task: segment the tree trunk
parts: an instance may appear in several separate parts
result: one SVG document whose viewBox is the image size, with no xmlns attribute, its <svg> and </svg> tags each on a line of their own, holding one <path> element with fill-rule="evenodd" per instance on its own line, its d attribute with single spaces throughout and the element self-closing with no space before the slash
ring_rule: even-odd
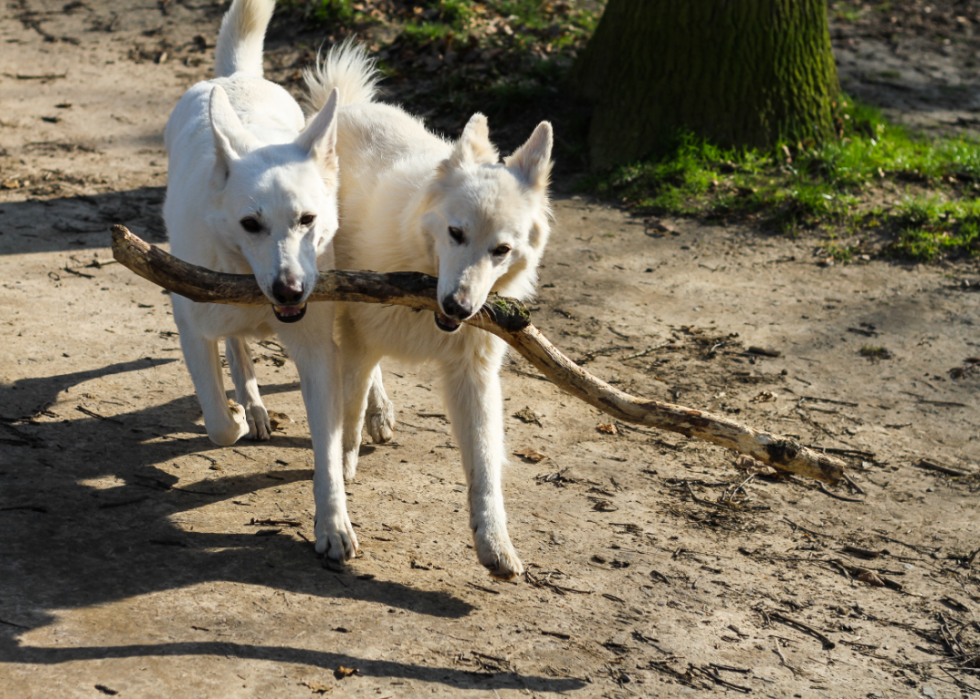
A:
<svg viewBox="0 0 980 699">
<path fill-rule="evenodd" d="M 782 139 L 796 141 L 811 138 L 818 142 L 833 136 L 833 109 L 840 89 L 830 41 L 825 0 L 610 0 L 596 31 L 576 65 L 573 76 L 578 90 L 596 105 L 588 141 L 592 163 L 597 168 L 633 161 L 669 146 L 683 129 L 720 146 L 770 147 Z"/>
</svg>

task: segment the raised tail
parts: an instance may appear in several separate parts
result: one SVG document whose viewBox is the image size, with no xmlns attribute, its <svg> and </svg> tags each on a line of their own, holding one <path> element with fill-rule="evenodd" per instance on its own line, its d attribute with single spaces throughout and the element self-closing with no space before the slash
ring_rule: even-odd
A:
<svg viewBox="0 0 980 699">
<path fill-rule="evenodd" d="M 375 65 L 375 60 L 368 57 L 366 47 L 349 39 L 329 50 L 325 57 L 319 56 L 314 68 L 305 69 L 303 75 L 308 91 L 308 99 L 314 109 L 320 110 L 328 99 L 332 90 L 338 87 L 340 94 L 340 104 L 370 103 L 375 98 L 380 77 Z"/>
<path fill-rule="evenodd" d="M 226 77 L 238 72 L 243 72 L 256 77 L 263 77 L 263 44 L 265 33 L 274 11 L 275 0 L 233 0 L 232 4 L 222 21 L 216 46 L 215 77 Z"/>
</svg>

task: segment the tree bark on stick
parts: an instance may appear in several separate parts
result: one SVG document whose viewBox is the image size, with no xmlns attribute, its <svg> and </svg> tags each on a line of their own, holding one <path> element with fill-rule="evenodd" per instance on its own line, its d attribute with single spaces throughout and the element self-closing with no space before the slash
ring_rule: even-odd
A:
<svg viewBox="0 0 980 699">
<path fill-rule="evenodd" d="M 777 469 L 834 484 L 842 477 L 844 461 L 804 446 L 792 439 L 753 429 L 721 416 L 673 404 L 634 397 L 604 382 L 571 361 L 530 323 L 530 314 L 520 301 L 492 295 L 481 313 L 466 322 L 503 339 L 558 387 L 610 415 L 623 421 L 670 431 L 705 440 L 750 456 Z M 113 226 L 113 254 L 116 260 L 143 278 L 196 302 L 242 305 L 264 305 L 272 303 L 261 291 L 252 276 L 218 273 L 180 260 L 140 239 L 123 226 Z M 324 271 L 308 301 L 370 302 L 407 306 L 418 310 L 437 311 L 436 278 L 413 272 L 386 274 L 367 272 Z"/>
</svg>

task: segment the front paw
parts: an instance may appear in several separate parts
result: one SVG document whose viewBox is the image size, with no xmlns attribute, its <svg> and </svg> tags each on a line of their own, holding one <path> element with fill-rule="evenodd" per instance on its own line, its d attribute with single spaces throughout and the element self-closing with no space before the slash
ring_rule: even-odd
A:
<svg viewBox="0 0 980 699">
<path fill-rule="evenodd" d="M 272 428 L 270 418 L 267 409 L 260 403 L 251 406 L 246 412 L 249 431 L 248 434 L 249 439 L 256 441 L 268 441 L 271 436 Z"/>
<path fill-rule="evenodd" d="M 228 400 L 228 413 L 222 416 L 220 427 L 212 424 L 218 420 L 205 420 L 208 435 L 212 442 L 220 446 L 230 446 L 249 433 L 249 425 L 245 409 L 239 404 Z"/>
<path fill-rule="evenodd" d="M 358 541 L 346 512 L 339 512 L 331 515 L 317 516 L 315 523 L 315 549 L 318 554 L 322 554 L 328 559 L 339 562 L 345 562 L 355 557 L 358 549 Z"/>
<path fill-rule="evenodd" d="M 485 530 L 476 529 L 474 533 L 474 540 L 479 562 L 488 569 L 492 577 L 502 580 L 510 580 L 524 573 L 524 567 L 513 546 L 506 531 L 495 535 Z"/>
<path fill-rule="evenodd" d="M 382 444 L 390 442 L 393 437 L 393 429 L 396 423 L 394 406 L 392 401 L 385 399 L 380 407 L 369 407 L 366 423 L 368 432 L 374 443 Z"/>
</svg>

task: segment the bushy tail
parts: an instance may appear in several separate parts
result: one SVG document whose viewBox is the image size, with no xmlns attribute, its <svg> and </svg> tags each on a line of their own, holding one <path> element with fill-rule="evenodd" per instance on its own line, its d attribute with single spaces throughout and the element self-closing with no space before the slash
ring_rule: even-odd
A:
<svg viewBox="0 0 980 699">
<path fill-rule="evenodd" d="M 216 46 L 215 77 L 225 77 L 237 72 L 244 72 L 256 77 L 263 77 L 263 44 L 265 33 L 274 11 L 275 0 L 233 0 L 232 4 L 222 21 Z"/>
<path fill-rule="evenodd" d="M 305 69 L 303 75 L 309 94 L 309 101 L 314 109 L 319 110 L 326 102 L 333 88 L 339 88 L 341 105 L 371 102 L 375 98 L 380 77 L 375 66 L 375 60 L 368 57 L 366 48 L 349 38 L 339 45 L 331 48 L 325 57 L 319 56 L 314 68 Z"/>
</svg>

